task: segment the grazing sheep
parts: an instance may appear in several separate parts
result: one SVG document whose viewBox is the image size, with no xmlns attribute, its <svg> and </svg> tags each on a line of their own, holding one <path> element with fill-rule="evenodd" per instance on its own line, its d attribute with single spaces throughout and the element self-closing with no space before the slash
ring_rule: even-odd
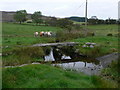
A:
<svg viewBox="0 0 120 90">
<path fill-rule="evenodd" d="M 44 32 L 44 36 L 48 36 L 48 32 Z"/>
<path fill-rule="evenodd" d="M 41 32 L 40 33 L 41 38 L 43 35 L 44 37 L 44 32 L 43 31 Z"/>
<path fill-rule="evenodd" d="M 44 32 L 42 31 L 39 33 L 41 38 L 43 36 L 51 37 L 52 36 L 52 32 L 51 31 L 49 32 Z"/>
<path fill-rule="evenodd" d="M 35 32 L 34 35 L 34 37 L 37 37 L 38 36 L 38 32 Z"/>
<path fill-rule="evenodd" d="M 50 37 L 52 35 L 51 32 L 47 32 L 47 36 Z"/>
</svg>

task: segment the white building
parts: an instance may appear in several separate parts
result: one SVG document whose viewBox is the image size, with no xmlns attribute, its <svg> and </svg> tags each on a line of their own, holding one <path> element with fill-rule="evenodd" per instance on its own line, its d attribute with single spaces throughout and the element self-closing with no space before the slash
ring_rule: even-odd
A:
<svg viewBox="0 0 120 90">
<path fill-rule="evenodd" d="M 91 19 L 98 19 L 97 16 L 91 16 L 90 20 Z"/>
</svg>

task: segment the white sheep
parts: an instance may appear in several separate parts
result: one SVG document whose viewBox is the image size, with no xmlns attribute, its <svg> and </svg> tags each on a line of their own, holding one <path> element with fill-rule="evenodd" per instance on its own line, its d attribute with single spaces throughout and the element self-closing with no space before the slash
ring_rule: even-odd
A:
<svg viewBox="0 0 120 90">
<path fill-rule="evenodd" d="M 35 32 L 34 35 L 34 37 L 37 37 L 38 36 L 38 32 Z"/>
</svg>

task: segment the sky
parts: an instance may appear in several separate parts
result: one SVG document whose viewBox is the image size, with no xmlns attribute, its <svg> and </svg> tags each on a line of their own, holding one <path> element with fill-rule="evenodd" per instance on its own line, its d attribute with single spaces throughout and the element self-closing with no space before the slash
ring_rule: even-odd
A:
<svg viewBox="0 0 120 90">
<path fill-rule="evenodd" d="M 42 13 L 42 15 L 49 16 L 53 16 L 62 18 L 66 17 L 75 16 L 84 17 L 85 15 L 85 1 L 87 0 L 0 0 L 0 11 L 11 11 L 24 10 L 24 9 L 29 13 L 34 13 L 36 11 L 41 11 Z M 118 19 L 118 1 L 120 1 L 120 0 L 88 0 L 88 18 L 90 18 L 92 16 L 96 16 L 100 19 L 107 19 L 109 18 Z"/>
</svg>

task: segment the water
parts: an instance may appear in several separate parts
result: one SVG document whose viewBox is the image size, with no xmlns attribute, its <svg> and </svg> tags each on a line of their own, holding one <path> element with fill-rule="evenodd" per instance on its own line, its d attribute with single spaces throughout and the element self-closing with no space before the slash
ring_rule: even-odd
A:
<svg viewBox="0 0 120 90">
<path fill-rule="evenodd" d="M 66 70 L 77 71 L 78 72 L 82 72 L 88 75 L 98 75 L 99 74 L 101 69 L 103 68 L 101 64 L 100 66 L 100 63 L 95 60 L 91 60 L 91 59 L 84 60 L 80 58 L 78 58 L 74 60 L 69 56 L 67 56 L 62 52 L 63 53 L 60 58 L 60 60 L 57 60 L 53 57 L 55 56 L 53 52 L 54 52 L 54 48 L 51 48 L 50 54 L 45 56 L 45 61 L 54 61 L 54 62 L 62 60 L 61 61 L 60 63 L 55 63 L 51 65 L 56 66 L 57 66 L 61 67 Z"/>
<path fill-rule="evenodd" d="M 51 48 L 50 54 L 45 56 L 45 61 L 55 61 L 53 54 L 53 49 Z"/>
<path fill-rule="evenodd" d="M 96 65 L 92 63 L 86 63 L 86 67 L 85 64 L 85 62 L 82 62 L 80 61 L 78 62 L 65 63 L 59 64 L 53 64 L 53 66 L 57 66 L 56 65 L 61 67 L 66 70 L 66 69 L 69 70 L 73 71 L 82 72 L 88 75 L 98 75 L 99 74 L 101 69 L 102 69 L 102 66 L 100 65 Z"/>
</svg>

